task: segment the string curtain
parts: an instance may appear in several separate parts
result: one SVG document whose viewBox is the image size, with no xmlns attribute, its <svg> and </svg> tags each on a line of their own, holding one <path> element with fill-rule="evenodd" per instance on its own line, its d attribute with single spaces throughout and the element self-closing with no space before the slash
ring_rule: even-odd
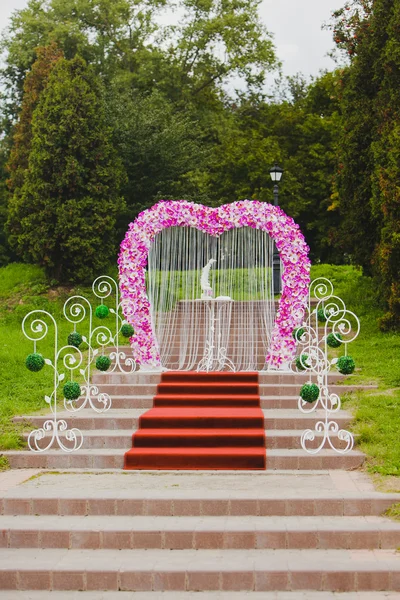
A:
<svg viewBox="0 0 400 600">
<path fill-rule="evenodd" d="M 272 269 L 274 243 L 267 232 L 247 227 L 233 229 L 216 238 L 191 227 L 171 227 L 156 235 L 149 252 L 147 274 L 147 289 L 151 307 L 151 317 L 163 367 L 176 370 L 224 370 L 247 371 L 262 370 L 266 368 L 265 360 L 274 323 L 277 299 L 274 295 Z M 202 289 L 202 281 L 208 281 L 211 291 Z M 207 264 L 209 270 L 208 275 L 203 270 Z"/>
</svg>

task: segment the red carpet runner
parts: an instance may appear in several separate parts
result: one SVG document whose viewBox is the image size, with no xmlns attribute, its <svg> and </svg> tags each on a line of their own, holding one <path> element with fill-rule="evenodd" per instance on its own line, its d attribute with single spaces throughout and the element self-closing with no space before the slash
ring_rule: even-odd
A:
<svg viewBox="0 0 400 600">
<path fill-rule="evenodd" d="M 241 470 L 250 469 L 261 470 L 266 468 L 266 459 L 264 417 L 261 409 L 258 382 L 258 373 L 236 373 L 218 372 L 206 373 L 170 371 L 162 374 L 152 408 L 140 417 L 138 431 L 132 435 L 132 449 L 125 453 L 124 469 L 129 470 L 145 469 L 164 470 L 188 469 L 193 470 L 203 469 L 216 470 Z"/>
</svg>

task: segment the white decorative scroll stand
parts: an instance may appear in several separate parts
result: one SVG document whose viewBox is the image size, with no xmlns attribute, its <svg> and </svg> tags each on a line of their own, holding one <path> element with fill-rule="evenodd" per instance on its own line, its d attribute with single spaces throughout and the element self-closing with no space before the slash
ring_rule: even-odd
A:
<svg viewBox="0 0 400 600">
<path fill-rule="evenodd" d="M 227 356 L 227 349 L 229 334 L 233 299 L 225 297 L 199 300 L 205 304 L 205 328 L 206 334 L 204 355 L 197 367 L 197 371 L 221 371 L 226 367 L 232 371 L 236 371 L 233 363 Z"/>
<path fill-rule="evenodd" d="M 301 435 L 301 445 L 303 450 L 310 454 L 316 454 L 325 448 L 329 448 L 340 454 L 344 454 L 352 450 L 354 443 L 354 438 L 351 432 L 340 428 L 338 423 L 331 419 L 341 410 L 341 401 L 339 395 L 329 391 L 328 374 L 338 361 L 338 357 L 330 358 L 328 354 L 328 339 L 329 333 L 339 344 L 344 346 L 344 355 L 347 356 L 347 345 L 356 339 L 360 330 L 360 323 L 358 318 L 353 312 L 348 310 L 342 299 L 334 295 L 333 284 L 325 278 L 318 278 L 310 284 L 308 317 L 301 326 L 302 334 L 297 338 L 300 348 L 299 360 L 302 368 L 300 370 L 309 374 L 311 384 L 311 375 L 316 376 L 318 386 L 320 391 L 318 399 L 310 405 L 300 397 L 298 401 L 298 407 L 302 413 L 310 414 L 321 408 L 324 416 L 316 422 L 314 430 L 308 429 Z M 319 314 L 323 315 L 324 326 L 321 334 L 318 319 Z M 311 298 L 316 298 L 316 307 L 311 307 Z"/>
</svg>

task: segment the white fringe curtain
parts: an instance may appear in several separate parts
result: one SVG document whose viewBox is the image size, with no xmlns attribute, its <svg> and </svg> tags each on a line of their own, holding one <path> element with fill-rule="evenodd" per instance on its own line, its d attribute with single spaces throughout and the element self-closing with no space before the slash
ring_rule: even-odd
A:
<svg viewBox="0 0 400 600">
<path fill-rule="evenodd" d="M 148 257 L 147 286 L 153 325 L 158 344 L 163 367 L 178 370 L 219 370 L 252 371 L 266 369 L 265 360 L 275 319 L 275 308 L 272 269 L 274 243 L 266 232 L 246 227 L 229 230 L 217 239 L 190 227 L 173 227 L 163 231 L 154 238 Z M 224 299 L 213 301 L 202 299 L 201 280 L 203 269 L 212 258 L 216 261 L 210 266 L 209 279 L 213 298 L 224 297 Z M 211 363 L 208 343 L 213 338 Z M 215 318 L 211 323 L 211 307 Z"/>
</svg>

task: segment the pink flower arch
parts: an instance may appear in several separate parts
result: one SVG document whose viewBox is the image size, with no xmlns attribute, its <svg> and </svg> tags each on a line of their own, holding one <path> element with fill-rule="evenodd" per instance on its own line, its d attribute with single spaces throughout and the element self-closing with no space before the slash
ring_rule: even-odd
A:
<svg viewBox="0 0 400 600">
<path fill-rule="evenodd" d="M 292 335 L 293 329 L 302 322 L 307 301 L 310 278 L 310 262 L 308 256 L 309 249 L 297 224 L 280 207 L 253 200 L 240 201 L 214 208 L 182 200 L 180 201 L 160 201 L 151 208 L 140 213 L 135 221 L 131 223 L 121 246 L 118 262 L 122 309 L 126 320 L 133 326 L 135 333 L 130 340 L 134 356 L 138 363 L 145 367 L 156 368 L 161 366 L 157 343 L 152 325 L 149 300 L 146 291 L 145 272 L 149 250 L 154 237 L 164 229 L 176 226 L 189 226 L 216 237 L 229 230 L 246 226 L 266 231 L 273 239 L 279 252 L 283 266 L 282 280 L 283 288 L 266 361 L 272 368 L 278 368 L 292 360 L 295 353 L 296 344 Z"/>
</svg>

